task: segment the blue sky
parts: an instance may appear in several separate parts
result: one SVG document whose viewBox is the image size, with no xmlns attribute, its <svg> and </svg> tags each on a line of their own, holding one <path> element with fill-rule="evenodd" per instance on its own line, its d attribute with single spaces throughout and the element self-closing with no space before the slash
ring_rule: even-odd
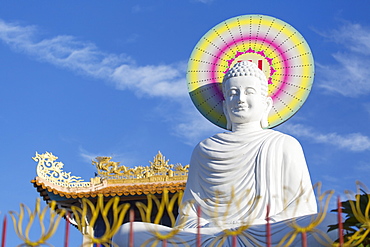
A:
<svg viewBox="0 0 370 247">
<path fill-rule="evenodd" d="M 0 202 L 1 217 L 10 210 L 18 210 L 20 202 L 32 207 L 38 195 L 29 181 L 36 176 L 36 164 L 32 159 L 36 152 L 52 152 L 65 164 L 64 169 L 87 180 L 94 175 L 95 168 L 91 165 L 91 159 L 100 155 L 109 156 L 127 166 L 148 165 L 159 150 L 173 163 L 188 164 L 193 147 L 201 140 L 223 130 L 214 126 L 200 115 L 192 104 L 186 88 L 186 71 L 187 61 L 198 40 L 211 28 L 222 21 L 239 15 L 250 14 L 270 15 L 289 23 L 305 37 L 314 55 L 316 74 L 312 91 L 306 103 L 296 115 L 276 129 L 296 137 L 302 143 L 313 182 L 321 181 L 326 189 L 335 189 L 337 194 L 342 194 L 345 189 L 355 190 L 355 181 L 360 180 L 366 184 L 370 173 L 370 131 L 368 127 L 370 120 L 370 4 L 366 1 L 285 1 L 209 0 L 71 1 L 14 1 L 0 1 L 0 124 L 2 145 L 0 160 L 3 171 L 0 175 L 2 198 Z M 8 246 L 14 246 L 19 243 L 9 227 Z"/>
</svg>

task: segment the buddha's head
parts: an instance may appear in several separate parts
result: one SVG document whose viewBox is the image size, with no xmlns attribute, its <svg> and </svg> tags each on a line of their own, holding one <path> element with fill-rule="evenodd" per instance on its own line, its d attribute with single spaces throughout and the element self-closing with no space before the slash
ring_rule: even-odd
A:
<svg viewBox="0 0 370 247">
<path fill-rule="evenodd" d="M 272 99 L 268 95 L 268 83 L 264 74 L 254 63 L 247 61 L 243 61 L 236 64 L 225 74 L 222 85 L 222 89 L 224 97 L 223 108 L 227 121 L 227 129 L 233 130 L 233 125 L 254 122 L 259 122 L 262 128 L 266 128 L 268 125 L 268 115 L 272 105 Z"/>
</svg>

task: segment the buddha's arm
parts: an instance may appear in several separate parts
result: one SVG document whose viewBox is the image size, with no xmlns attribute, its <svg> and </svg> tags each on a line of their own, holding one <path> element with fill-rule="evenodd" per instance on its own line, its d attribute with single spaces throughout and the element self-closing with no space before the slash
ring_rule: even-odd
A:
<svg viewBox="0 0 370 247">
<path fill-rule="evenodd" d="M 285 206 L 284 211 L 278 217 L 288 218 L 295 217 L 317 213 L 317 207 L 315 198 L 309 173 L 302 148 L 299 142 L 294 138 L 290 136 L 286 136 L 283 145 L 283 169 L 282 174 L 284 202 Z"/>
</svg>

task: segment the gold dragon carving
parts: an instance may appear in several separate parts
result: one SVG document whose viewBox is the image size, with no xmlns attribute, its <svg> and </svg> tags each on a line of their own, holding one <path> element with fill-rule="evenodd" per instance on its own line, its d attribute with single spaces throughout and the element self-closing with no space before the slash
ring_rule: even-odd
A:
<svg viewBox="0 0 370 247">
<path fill-rule="evenodd" d="M 37 168 L 37 176 L 59 186 L 66 187 L 89 187 L 91 182 L 85 182 L 81 177 L 73 176 L 72 177 L 71 172 L 67 172 L 63 171 L 64 164 L 61 162 L 55 160 L 59 159 L 50 152 L 47 152 L 43 154 L 36 153 L 36 155 L 32 159 L 38 163 Z"/>
<path fill-rule="evenodd" d="M 120 162 L 111 161 L 112 157 L 97 157 L 92 161 L 92 165 L 96 166 L 98 176 L 90 179 L 90 182 L 85 182 L 81 177 L 73 176 L 68 172 L 63 171 L 64 163 L 55 160 L 59 159 L 50 152 L 47 152 L 43 154 L 36 153 L 36 156 L 32 158 L 38 163 L 37 170 L 37 176 L 59 186 L 72 188 L 85 187 L 102 183 L 102 179 L 111 184 L 128 183 L 162 182 L 169 181 L 181 181 L 187 179 L 189 165 L 183 166 L 180 164 L 170 164 L 160 152 L 154 157 L 153 161 L 149 161 L 150 166 L 136 166 L 132 168 L 121 165 Z"/>
<path fill-rule="evenodd" d="M 137 166 L 130 168 L 120 164 L 120 162 L 111 161 L 112 157 L 98 157 L 92 160 L 92 164 L 97 168 L 98 174 L 101 177 L 107 179 L 111 183 L 133 183 L 169 181 L 173 181 L 186 180 L 188 172 L 189 165 L 183 166 L 180 164 L 168 164 L 169 160 L 166 160 L 164 156 L 159 151 L 158 154 L 154 157 L 153 161 L 149 161 L 150 166 Z"/>
</svg>

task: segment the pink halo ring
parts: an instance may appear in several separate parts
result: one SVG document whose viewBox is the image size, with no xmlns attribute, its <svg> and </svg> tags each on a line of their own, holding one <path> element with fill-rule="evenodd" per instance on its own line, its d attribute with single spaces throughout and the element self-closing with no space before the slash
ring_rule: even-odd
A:
<svg viewBox="0 0 370 247">
<path fill-rule="evenodd" d="M 271 41 L 265 42 L 268 40 L 264 39 L 261 39 L 257 37 L 254 37 L 244 38 L 236 40 L 233 42 L 236 46 L 237 43 L 250 40 L 255 41 L 255 40 L 262 41 L 267 43 L 277 51 L 278 51 L 280 56 L 282 56 L 282 60 L 284 64 L 284 77 L 282 81 L 282 86 L 278 88 L 280 89 L 271 95 L 268 96 L 274 99 L 278 96 L 279 96 L 282 91 L 285 87 L 285 82 L 289 73 L 289 64 L 288 64 L 286 59 L 287 59 L 282 50 L 273 43 Z M 213 83 L 217 83 L 216 79 L 216 72 L 217 72 L 216 68 L 216 64 L 219 64 L 219 60 L 221 60 L 221 54 L 225 53 L 225 51 L 229 49 L 229 45 L 228 44 L 221 48 L 221 49 L 219 53 L 215 54 L 215 57 L 212 63 L 210 70 L 210 78 L 214 79 L 213 80 Z M 221 93 L 222 96 L 222 92 L 218 92 Z M 223 100 L 223 95 L 222 98 Z"/>
<path fill-rule="evenodd" d="M 187 77 L 190 97 L 197 108 L 208 120 L 222 128 L 226 128 L 226 119 L 222 110 L 223 97 L 220 85 L 225 71 L 236 61 L 239 56 L 243 56 L 240 60 L 260 59 L 254 55 L 258 54 L 269 60 L 263 62 L 263 70 L 269 81 L 269 96 L 273 98 L 274 105 L 269 114 L 269 128 L 275 127 L 288 119 L 297 112 L 307 98 L 312 86 L 314 71 L 312 54 L 306 42 L 299 32 L 285 22 L 272 17 L 260 15 L 247 15 L 232 18 L 220 23 L 205 34 L 195 47 L 189 61 Z M 249 56 L 248 51 L 256 53 Z"/>
</svg>

